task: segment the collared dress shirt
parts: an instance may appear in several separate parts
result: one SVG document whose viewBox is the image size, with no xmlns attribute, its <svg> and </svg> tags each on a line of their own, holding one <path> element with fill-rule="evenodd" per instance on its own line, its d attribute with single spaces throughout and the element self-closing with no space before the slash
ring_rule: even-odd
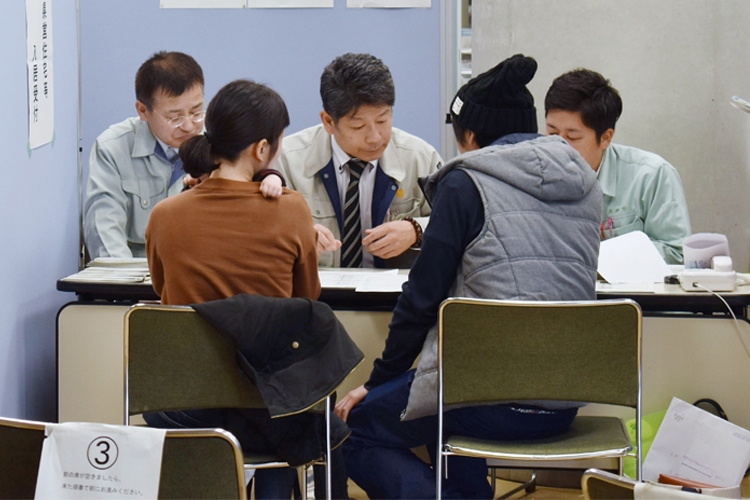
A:
<svg viewBox="0 0 750 500">
<path fill-rule="evenodd" d="M 365 238 L 365 230 L 372 228 L 372 202 L 375 179 L 375 169 L 377 168 L 378 160 L 368 162 L 360 178 L 359 185 L 360 214 L 362 233 L 362 238 Z M 345 167 L 346 163 L 352 159 L 337 143 L 334 136 L 331 135 L 332 156 L 334 167 L 336 171 L 338 188 L 342 208 L 345 204 L 346 192 L 350 177 L 349 169 Z M 374 256 L 363 247 L 362 250 L 364 268 L 370 268 L 374 267 Z"/>
<path fill-rule="evenodd" d="M 364 227 L 369 228 L 390 220 L 397 220 L 407 216 L 426 219 L 430 212 L 430 208 L 418 184 L 418 179 L 438 170 L 442 161 L 434 148 L 421 139 L 393 127 L 391 140 L 376 165 L 371 165 L 368 174 L 372 174 L 373 188 L 360 187 L 361 191 L 370 197 L 370 202 L 360 199 Z M 342 158 L 336 159 L 331 138 L 321 124 L 284 137 L 283 150 L 277 164 L 286 179 L 288 187 L 303 194 L 310 208 L 313 222 L 327 227 L 337 239 L 341 239 L 341 190 L 348 180 L 348 169 L 345 178 L 334 162 L 341 164 Z M 325 252 L 320 256 L 319 265 L 326 267 L 340 267 L 340 252 Z M 382 259 L 374 258 L 374 267 L 384 267 Z M 420 221 L 424 228 L 427 223 Z"/>
</svg>

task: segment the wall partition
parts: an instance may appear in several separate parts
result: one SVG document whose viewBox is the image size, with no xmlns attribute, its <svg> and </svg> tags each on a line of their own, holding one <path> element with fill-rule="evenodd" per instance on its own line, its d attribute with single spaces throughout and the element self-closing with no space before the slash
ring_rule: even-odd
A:
<svg viewBox="0 0 750 500">
<path fill-rule="evenodd" d="M 750 99 L 750 34 L 746 27 L 750 14 L 750 3 L 740 0 L 578 0 L 571 2 L 548 0 L 473 0 L 473 69 L 475 73 L 487 70 L 502 59 L 519 52 L 535 57 L 540 67 L 530 86 L 539 110 L 539 123 L 543 124 L 543 98 L 554 77 L 577 67 L 585 67 L 601 72 L 620 91 L 624 104 L 623 114 L 617 125 L 614 142 L 638 147 L 661 155 L 676 167 L 682 177 L 694 232 L 719 232 L 727 235 L 736 270 L 747 271 L 750 264 L 750 121 L 750 115 L 733 108 L 729 102 L 734 94 Z"/>
<path fill-rule="evenodd" d="M 55 280 L 77 271 L 78 213 L 76 174 L 77 162 L 77 105 L 78 85 L 76 0 L 56 0 L 50 3 L 54 98 L 54 136 L 52 142 L 35 149 L 29 150 L 26 7 L 24 1 L 3 1 L 0 10 L 0 111 L 0 145 L 2 149 L 0 199 L 0 416 L 50 420 L 55 418 L 56 389 L 55 376 L 55 317 L 60 306 L 73 297 L 55 290 Z"/>
<path fill-rule="evenodd" d="M 190 54 L 202 65 L 206 80 L 206 102 L 223 85 L 236 78 L 248 78 L 270 85 L 284 98 L 290 111 L 291 123 L 288 134 L 320 122 L 319 78 L 324 67 L 337 56 L 347 52 L 365 52 L 374 54 L 388 65 L 393 75 L 396 88 L 396 104 L 394 108 L 394 125 L 421 137 L 439 150 L 441 123 L 440 90 L 440 0 L 433 0 L 431 8 L 405 9 L 346 8 L 346 0 L 334 0 L 334 8 L 230 9 L 159 9 L 159 0 L 81 0 L 82 78 L 82 107 L 84 166 L 88 164 L 88 154 L 95 137 L 111 124 L 135 114 L 134 76 L 140 64 L 158 50 L 177 50 Z"/>
</svg>

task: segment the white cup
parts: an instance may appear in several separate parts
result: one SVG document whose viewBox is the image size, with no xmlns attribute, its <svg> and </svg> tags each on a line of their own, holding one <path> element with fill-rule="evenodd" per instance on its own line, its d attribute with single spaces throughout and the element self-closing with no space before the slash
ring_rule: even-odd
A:
<svg viewBox="0 0 750 500">
<path fill-rule="evenodd" d="M 683 253 L 685 269 L 704 268 L 711 268 L 711 261 L 714 256 L 729 256 L 729 250 L 727 237 L 725 235 L 716 233 L 698 233 L 685 238 L 683 242 Z"/>
</svg>

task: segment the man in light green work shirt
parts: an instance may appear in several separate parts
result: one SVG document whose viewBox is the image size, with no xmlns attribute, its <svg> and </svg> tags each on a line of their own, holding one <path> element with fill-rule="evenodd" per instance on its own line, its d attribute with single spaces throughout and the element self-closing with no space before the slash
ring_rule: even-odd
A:
<svg viewBox="0 0 750 500">
<path fill-rule="evenodd" d="M 574 147 L 597 173 L 603 193 L 603 208 L 600 232 L 603 239 L 639 230 L 647 234 L 668 264 L 679 264 L 683 263 L 682 240 L 691 234 L 690 220 L 681 180 L 675 168 L 660 156 L 635 148 L 611 143 L 615 125 L 622 111 L 622 102 L 618 93 L 601 74 L 585 69 L 576 69 L 555 79 L 545 98 L 546 129 L 548 134 L 560 135 Z"/>
</svg>

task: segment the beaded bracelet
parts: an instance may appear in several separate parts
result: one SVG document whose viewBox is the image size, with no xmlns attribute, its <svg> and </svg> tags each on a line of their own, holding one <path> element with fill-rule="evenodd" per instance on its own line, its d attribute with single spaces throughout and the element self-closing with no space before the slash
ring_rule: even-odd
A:
<svg viewBox="0 0 750 500">
<path fill-rule="evenodd" d="M 410 217 L 404 217 L 402 220 L 410 222 L 412 225 L 416 235 L 416 240 L 412 247 L 413 248 L 420 248 L 422 244 L 423 232 L 421 225 L 414 218 Z"/>
</svg>

